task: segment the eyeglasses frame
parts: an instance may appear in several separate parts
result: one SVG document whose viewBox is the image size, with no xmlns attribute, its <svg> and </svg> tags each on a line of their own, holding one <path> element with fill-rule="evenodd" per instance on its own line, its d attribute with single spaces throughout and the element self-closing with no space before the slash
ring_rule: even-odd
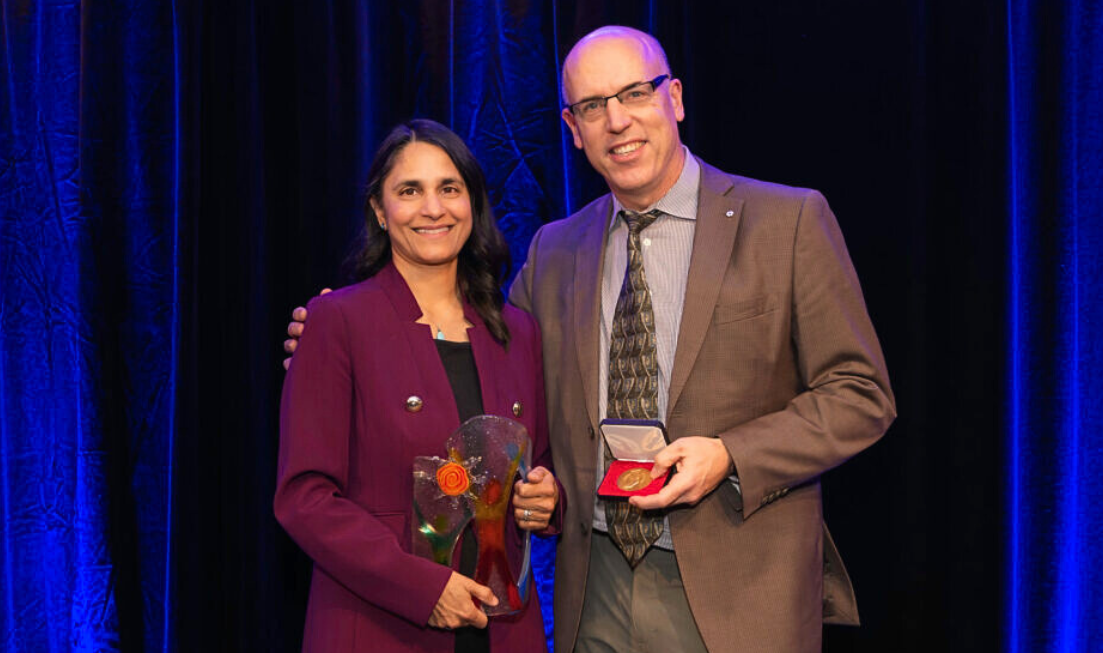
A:
<svg viewBox="0 0 1103 653">
<path fill-rule="evenodd" d="M 581 105 L 595 101 L 600 101 L 602 115 L 605 111 L 609 100 L 616 98 L 624 106 L 624 101 L 620 99 L 620 95 L 644 84 L 650 84 L 652 88 L 651 92 L 654 93 L 666 81 L 672 77 L 669 73 L 664 73 L 650 80 L 635 82 L 624 87 L 616 93 L 609 96 L 585 98 L 574 103 L 565 106 L 564 108 L 577 118 L 584 119 L 580 112 L 575 109 Z"/>
</svg>

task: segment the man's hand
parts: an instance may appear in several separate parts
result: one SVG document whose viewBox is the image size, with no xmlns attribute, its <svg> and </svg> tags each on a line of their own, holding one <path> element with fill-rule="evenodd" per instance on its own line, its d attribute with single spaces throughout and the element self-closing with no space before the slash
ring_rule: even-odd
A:
<svg viewBox="0 0 1103 653">
<path fill-rule="evenodd" d="M 636 496 L 629 499 L 630 503 L 640 509 L 647 510 L 662 508 L 681 503 L 694 505 L 711 492 L 733 472 L 733 462 L 721 439 L 695 436 L 679 438 L 656 454 L 653 468 L 651 473 L 653 478 L 659 477 L 673 466 L 677 471 L 666 486 L 656 494 L 648 496 Z"/>
<path fill-rule="evenodd" d="M 297 348 L 298 340 L 302 335 L 307 317 L 307 309 L 301 306 L 294 309 L 292 313 L 292 322 L 290 322 L 287 329 L 288 339 L 283 342 L 284 351 L 290 355 L 284 359 L 283 364 L 285 371 L 289 367 L 292 356 Z M 319 294 L 324 295 L 333 291 L 329 288 L 324 288 Z"/>
<path fill-rule="evenodd" d="M 525 482 L 519 480 L 514 484 L 513 506 L 518 527 L 524 530 L 537 531 L 547 528 L 558 503 L 558 486 L 552 473 L 544 467 L 538 466 L 530 471 Z"/>
<path fill-rule="evenodd" d="M 479 584 L 467 577 L 453 571 L 428 621 L 428 626 L 448 630 L 469 626 L 485 628 L 488 622 L 487 615 L 476 606 L 475 599 L 493 607 L 498 604 L 498 600 L 488 587 Z"/>
</svg>

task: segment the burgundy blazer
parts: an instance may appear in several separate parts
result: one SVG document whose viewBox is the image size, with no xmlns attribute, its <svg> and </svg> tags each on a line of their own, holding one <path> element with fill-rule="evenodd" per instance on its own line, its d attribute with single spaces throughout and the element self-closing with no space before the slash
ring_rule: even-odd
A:
<svg viewBox="0 0 1103 653">
<path fill-rule="evenodd" d="M 737 653 L 819 652 L 822 622 L 857 624 L 858 616 L 851 582 L 823 522 L 819 477 L 880 438 L 897 414 L 881 350 L 835 217 L 820 193 L 729 175 L 703 163 L 697 221 L 670 387 L 666 426 L 671 437 L 718 436 L 728 449 L 742 484 L 741 496 L 726 482 L 694 506 L 680 506 L 668 512 L 677 560 L 692 614 L 709 651 Z M 534 236 L 526 262 L 511 291 L 511 302 L 535 315 L 542 331 L 550 431 L 557 476 L 573 509 L 563 528 L 557 551 L 555 593 L 555 651 L 573 650 L 587 581 L 596 468 L 598 410 L 600 286 L 612 201 L 607 194 L 569 218 L 544 225 Z"/>
<path fill-rule="evenodd" d="M 371 279 L 314 299 L 309 306 L 310 321 L 285 379 L 281 405 L 279 466 L 274 508 L 278 520 L 314 563 L 302 650 L 335 653 L 362 651 L 453 651 L 455 635 L 426 625 L 452 570 L 411 554 L 412 458 L 422 455 L 445 455 L 444 442 L 460 423 L 453 393 L 427 325 L 415 323 L 422 314 L 410 290 L 392 264 Z M 533 317 L 509 305 L 502 311 L 512 337 L 507 349 L 496 342 L 472 307 L 464 304 L 465 318 L 474 326 L 468 330 L 479 377 L 485 413 L 511 417 L 525 424 L 533 440 L 533 462 L 550 468 L 539 332 Z M 491 645 L 496 651 L 544 651 L 546 647 L 537 596 L 534 591 L 521 615 L 489 621 Z M 514 555 L 520 551 L 520 539 L 510 513 L 506 537 Z M 422 400 L 419 411 L 407 408 L 411 396 Z"/>
</svg>

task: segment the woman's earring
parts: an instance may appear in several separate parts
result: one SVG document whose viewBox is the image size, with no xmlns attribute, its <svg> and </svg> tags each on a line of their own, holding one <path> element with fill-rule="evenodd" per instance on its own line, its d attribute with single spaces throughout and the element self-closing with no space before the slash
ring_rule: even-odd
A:
<svg viewBox="0 0 1103 653">
<path fill-rule="evenodd" d="M 387 231 L 387 227 L 385 222 L 384 221 L 380 221 L 379 224 L 381 229 L 385 232 Z"/>
</svg>

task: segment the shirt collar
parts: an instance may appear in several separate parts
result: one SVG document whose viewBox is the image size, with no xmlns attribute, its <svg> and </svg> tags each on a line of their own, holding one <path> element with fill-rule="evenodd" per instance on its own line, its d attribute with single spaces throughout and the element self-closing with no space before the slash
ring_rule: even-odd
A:
<svg viewBox="0 0 1103 653">
<path fill-rule="evenodd" d="M 684 158 L 683 168 L 678 179 L 668 192 L 653 205 L 640 212 L 645 213 L 652 210 L 657 210 L 664 214 L 679 218 L 692 220 L 696 220 L 701 173 L 700 165 L 696 159 L 683 144 Z M 612 216 L 609 227 L 610 231 L 616 227 L 619 214 L 624 208 L 614 194 Z"/>
</svg>

